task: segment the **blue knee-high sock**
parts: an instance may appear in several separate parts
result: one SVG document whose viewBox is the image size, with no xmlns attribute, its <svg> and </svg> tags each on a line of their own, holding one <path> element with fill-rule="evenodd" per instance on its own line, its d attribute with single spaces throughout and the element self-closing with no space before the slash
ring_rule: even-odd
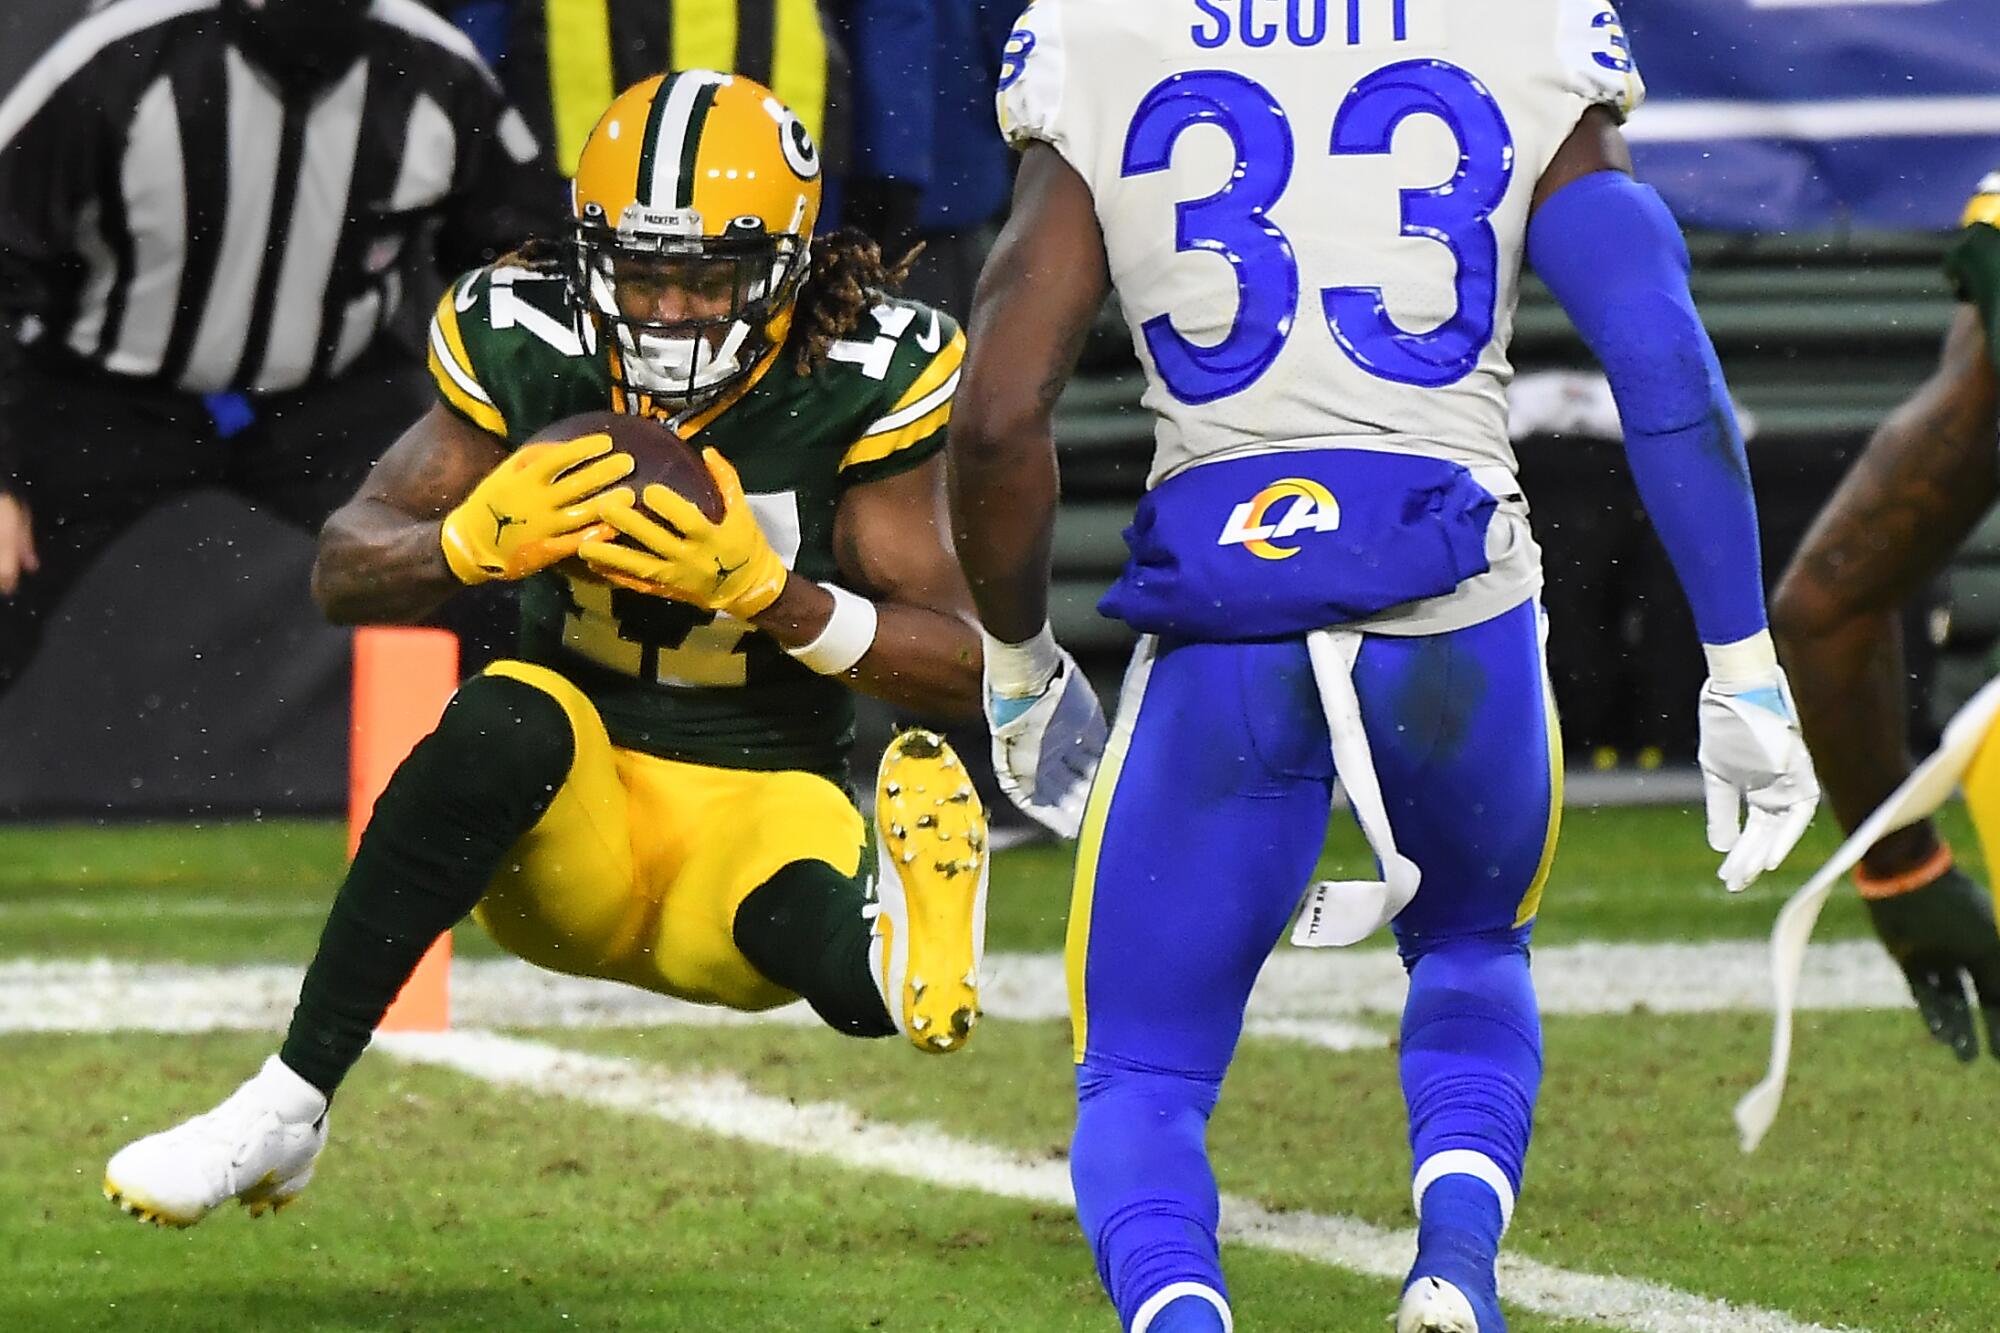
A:
<svg viewBox="0 0 2000 1333">
<path fill-rule="evenodd" d="M 1403 1019 L 1400 1056 L 1420 1217 L 1417 1260 L 1410 1277 L 1433 1276 L 1452 1282 L 1472 1301 L 1483 1333 L 1501 1331 L 1492 1265 L 1522 1177 L 1542 1068 L 1540 1024 L 1524 946 L 1521 942 L 1473 940 L 1443 942 L 1415 961 Z"/>
<path fill-rule="evenodd" d="M 1146 1300 L 1175 1283 L 1196 1283 L 1226 1297 L 1217 1246 L 1218 1194 L 1205 1149 L 1205 1128 L 1219 1091 L 1221 1080 L 1131 1067 L 1091 1056 L 1077 1069 L 1078 1115 L 1070 1157 L 1080 1225 L 1096 1259 L 1101 1279 L 1127 1329 Z M 1209 1333 L 1224 1326 L 1212 1303 L 1182 1296 L 1155 1313 L 1148 1333 Z"/>
</svg>

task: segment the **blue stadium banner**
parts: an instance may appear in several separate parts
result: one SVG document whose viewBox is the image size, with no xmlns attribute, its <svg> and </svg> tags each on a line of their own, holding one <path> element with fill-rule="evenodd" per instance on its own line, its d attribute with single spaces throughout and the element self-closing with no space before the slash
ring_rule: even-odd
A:
<svg viewBox="0 0 2000 1333">
<path fill-rule="evenodd" d="M 2000 168 L 2000 5 L 1994 0 L 1619 0 L 1635 56 L 1648 87 L 1648 101 L 1628 125 L 1640 175 L 1661 190 L 1685 225 L 1762 232 L 1849 227 L 1932 231 L 1950 228 L 1981 175 Z"/>
</svg>

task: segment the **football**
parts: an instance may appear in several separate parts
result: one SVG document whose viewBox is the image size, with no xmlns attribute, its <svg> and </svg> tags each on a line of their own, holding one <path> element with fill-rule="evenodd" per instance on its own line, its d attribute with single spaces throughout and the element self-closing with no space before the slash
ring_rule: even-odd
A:
<svg viewBox="0 0 2000 1333">
<path fill-rule="evenodd" d="M 614 449 L 634 458 L 634 470 L 617 484 L 631 487 L 635 494 L 642 494 L 646 485 L 657 483 L 692 502 L 710 519 L 719 521 L 725 512 L 723 498 L 697 452 L 668 426 L 648 418 L 606 410 L 582 413 L 551 423 L 533 436 L 530 442 L 568 441 L 593 433 L 609 433 Z"/>
</svg>

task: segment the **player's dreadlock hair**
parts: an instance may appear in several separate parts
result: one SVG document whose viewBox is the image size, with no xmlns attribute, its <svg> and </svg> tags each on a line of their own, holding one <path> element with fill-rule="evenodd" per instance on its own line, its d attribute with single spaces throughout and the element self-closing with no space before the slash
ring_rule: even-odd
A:
<svg viewBox="0 0 2000 1333">
<path fill-rule="evenodd" d="M 562 273 L 567 271 L 567 258 L 564 242 L 550 238 L 532 237 L 523 242 L 519 247 L 502 255 L 493 262 L 494 267 L 517 267 L 539 272 Z"/>
<path fill-rule="evenodd" d="M 844 228 L 813 244 L 812 265 L 799 293 L 793 325 L 793 339 L 797 345 L 795 367 L 798 374 L 807 374 L 824 362 L 830 345 L 853 334 L 865 314 L 886 295 L 893 293 L 908 276 L 923 248 L 920 242 L 891 264 L 884 261 L 879 243 L 854 228 Z"/>
</svg>

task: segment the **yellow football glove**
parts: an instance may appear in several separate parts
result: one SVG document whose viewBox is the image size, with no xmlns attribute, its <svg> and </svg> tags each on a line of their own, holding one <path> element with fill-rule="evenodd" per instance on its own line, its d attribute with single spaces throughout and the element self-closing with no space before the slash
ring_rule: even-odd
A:
<svg viewBox="0 0 2000 1333">
<path fill-rule="evenodd" d="M 444 555 L 454 575 L 469 586 L 491 580 L 520 580 L 572 555 L 587 537 L 614 535 L 599 519 L 599 493 L 630 472 L 635 463 L 627 453 L 611 453 L 611 436 L 599 433 L 564 442 L 532 443 L 520 447 L 477 484 L 467 498 L 444 518 L 440 537 Z"/>
<path fill-rule="evenodd" d="M 735 469 L 713 448 L 702 451 L 702 457 L 723 498 L 725 511 L 720 522 L 711 522 L 692 502 L 657 484 L 645 486 L 642 500 L 665 524 L 644 515 L 632 502 L 630 489 L 622 487 L 604 496 L 599 509 L 605 522 L 645 549 L 638 549 L 593 535 L 582 543 L 578 554 L 595 574 L 619 585 L 748 620 L 766 608 L 782 593 L 789 572 L 758 526 Z"/>
</svg>

